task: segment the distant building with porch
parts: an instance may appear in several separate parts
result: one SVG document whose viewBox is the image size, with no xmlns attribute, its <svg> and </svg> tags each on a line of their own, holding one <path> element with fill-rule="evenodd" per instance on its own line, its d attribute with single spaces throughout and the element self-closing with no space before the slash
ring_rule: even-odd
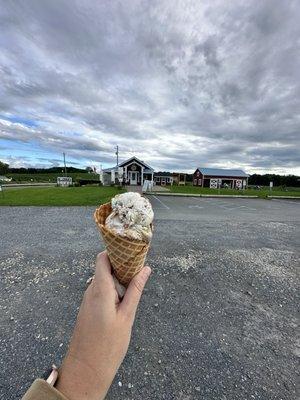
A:
<svg viewBox="0 0 300 400">
<path fill-rule="evenodd" d="M 134 156 L 127 160 L 112 168 L 103 169 L 100 173 L 100 178 L 101 182 L 105 185 L 114 184 L 116 183 L 130 185 L 143 185 L 144 181 L 147 180 L 153 182 L 154 174 L 154 169 L 148 165 L 148 164 Z"/>
<path fill-rule="evenodd" d="M 172 185 L 173 183 L 173 174 L 170 172 L 155 172 L 154 175 L 154 183 L 157 185 L 165 186 L 168 185 Z"/>
<path fill-rule="evenodd" d="M 165 186 L 169 185 L 173 185 L 173 183 L 177 184 L 178 185 L 185 185 L 186 181 L 186 174 L 184 173 L 159 172 L 155 172 L 154 175 L 154 183 L 157 185 Z"/>
<path fill-rule="evenodd" d="M 242 189 L 248 187 L 248 179 L 249 175 L 242 170 L 236 169 L 228 169 L 208 168 L 204 168 L 198 167 L 193 175 L 193 185 L 196 186 L 207 187 L 211 188 L 228 187 L 234 189 Z"/>
<path fill-rule="evenodd" d="M 186 176 L 187 174 L 185 173 L 173 172 L 173 182 L 178 185 L 185 185 L 186 183 Z"/>
</svg>

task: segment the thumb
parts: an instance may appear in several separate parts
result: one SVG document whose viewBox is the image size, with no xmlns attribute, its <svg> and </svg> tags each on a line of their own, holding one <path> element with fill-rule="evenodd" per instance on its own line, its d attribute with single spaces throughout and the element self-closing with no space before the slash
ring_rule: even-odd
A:
<svg viewBox="0 0 300 400">
<path fill-rule="evenodd" d="M 144 266 L 141 270 L 131 281 L 125 293 L 125 295 L 120 305 L 120 310 L 129 318 L 133 321 L 134 320 L 136 311 L 143 291 L 145 285 L 151 273 L 151 268 L 148 266 Z"/>
</svg>

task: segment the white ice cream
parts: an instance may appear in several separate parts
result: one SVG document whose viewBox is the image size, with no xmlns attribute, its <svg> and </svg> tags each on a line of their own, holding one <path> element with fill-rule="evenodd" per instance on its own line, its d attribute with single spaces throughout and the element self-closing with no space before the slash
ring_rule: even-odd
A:
<svg viewBox="0 0 300 400">
<path fill-rule="evenodd" d="M 149 200 L 143 197 L 138 193 L 132 192 L 128 192 L 123 194 L 117 195 L 111 200 L 112 210 L 111 214 L 107 217 L 105 225 L 116 232 L 121 236 L 124 236 L 133 239 L 142 240 L 148 242 L 151 240 L 152 232 L 151 224 L 153 220 L 154 214 Z"/>
</svg>

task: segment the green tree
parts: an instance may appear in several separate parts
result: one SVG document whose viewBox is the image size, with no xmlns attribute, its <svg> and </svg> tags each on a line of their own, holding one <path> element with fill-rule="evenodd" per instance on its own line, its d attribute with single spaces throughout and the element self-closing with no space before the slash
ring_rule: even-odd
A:
<svg viewBox="0 0 300 400">
<path fill-rule="evenodd" d="M 9 165 L 1 161 L 0 162 L 0 174 L 5 174 L 7 173 L 9 169 Z"/>
</svg>

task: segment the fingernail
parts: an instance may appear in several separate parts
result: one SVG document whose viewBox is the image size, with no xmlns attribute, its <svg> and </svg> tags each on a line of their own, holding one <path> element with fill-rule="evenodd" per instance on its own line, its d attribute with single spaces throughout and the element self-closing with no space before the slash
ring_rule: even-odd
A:
<svg viewBox="0 0 300 400">
<path fill-rule="evenodd" d="M 146 280 L 147 279 L 148 279 L 151 273 L 152 272 L 150 267 L 149 266 L 145 266 L 143 269 L 143 274 Z"/>
</svg>

